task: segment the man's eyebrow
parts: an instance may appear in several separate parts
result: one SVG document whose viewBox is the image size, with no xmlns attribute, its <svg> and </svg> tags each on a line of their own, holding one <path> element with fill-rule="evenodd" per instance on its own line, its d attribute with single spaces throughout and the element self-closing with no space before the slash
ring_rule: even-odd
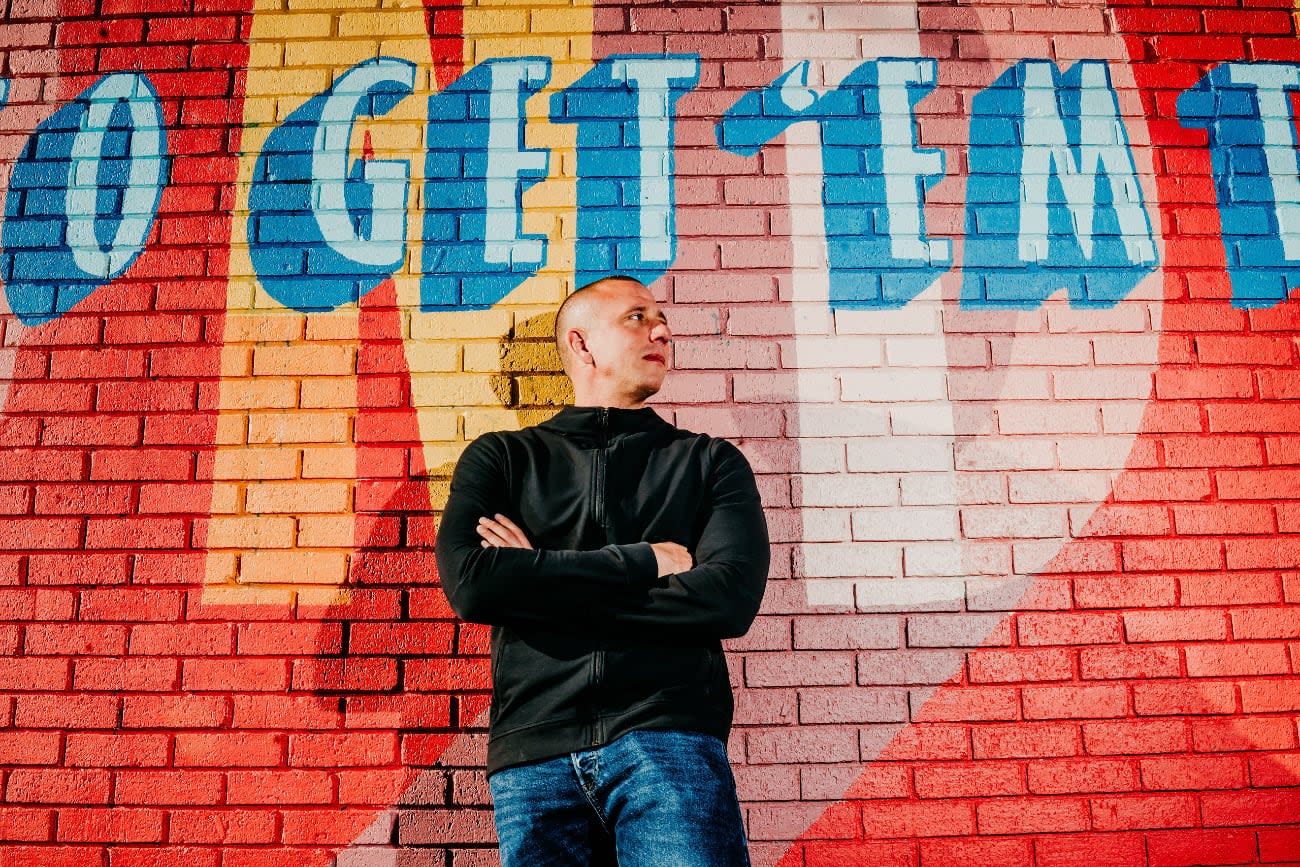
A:
<svg viewBox="0 0 1300 867">
<path fill-rule="evenodd" d="M 623 315 L 627 315 L 636 312 L 646 312 L 650 309 L 644 305 L 635 305 L 625 310 Z M 668 318 L 665 312 L 660 308 L 658 312 L 660 318 L 666 325 L 668 321 Z"/>
</svg>

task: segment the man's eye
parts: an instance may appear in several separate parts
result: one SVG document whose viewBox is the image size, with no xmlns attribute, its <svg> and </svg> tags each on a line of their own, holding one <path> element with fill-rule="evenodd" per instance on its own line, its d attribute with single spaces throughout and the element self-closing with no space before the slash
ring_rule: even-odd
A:
<svg viewBox="0 0 1300 867">
<path fill-rule="evenodd" d="M 645 318 L 643 313 L 632 313 L 629 318 L 634 319 L 643 319 Z"/>
</svg>

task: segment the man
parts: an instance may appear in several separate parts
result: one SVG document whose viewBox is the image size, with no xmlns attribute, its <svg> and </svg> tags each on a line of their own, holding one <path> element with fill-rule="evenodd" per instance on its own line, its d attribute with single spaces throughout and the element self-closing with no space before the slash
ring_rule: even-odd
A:
<svg viewBox="0 0 1300 867">
<path fill-rule="evenodd" d="M 746 633 L 761 603 L 769 561 L 767 531 L 751 469 L 737 448 L 725 440 L 681 430 L 662 420 L 644 401 L 658 391 L 668 371 L 670 334 L 667 319 L 646 287 L 632 278 L 611 276 L 569 295 L 557 315 L 556 339 L 564 369 L 573 382 L 575 402 L 548 421 L 520 431 L 488 433 L 471 443 L 456 466 L 436 545 L 440 578 L 453 608 L 466 620 L 491 624 L 493 690 L 487 767 L 504 867 L 602 864 L 725 867 L 750 863 L 733 780 L 725 749 L 734 706 L 720 640 Z"/>
</svg>

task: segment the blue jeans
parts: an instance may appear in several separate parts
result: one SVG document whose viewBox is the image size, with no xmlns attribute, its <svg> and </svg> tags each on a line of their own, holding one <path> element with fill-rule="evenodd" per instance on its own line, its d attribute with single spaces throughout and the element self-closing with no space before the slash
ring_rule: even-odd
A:
<svg viewBox="0 0 1300 867">
<path fill-rule="evenodd" d="M 537 763 L 501 769 L 489 778 L 503 867 L 555 867 L 617 864 L 621 867 L 746 867 L 750 862 L 734 781 L 722 741 L 707 734 L 672 730 L 635 730 L 604 746 Z"/>
</svg>

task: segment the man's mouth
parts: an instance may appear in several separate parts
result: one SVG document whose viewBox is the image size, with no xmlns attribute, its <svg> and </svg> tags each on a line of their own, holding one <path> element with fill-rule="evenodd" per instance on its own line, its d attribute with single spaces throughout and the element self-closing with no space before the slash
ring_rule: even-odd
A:
<svg viewBox="0 0 1300 867">
<path fill-rule="evenodd" d="M 666 359 L 664 355 L 656 353 L 650 353 L 643 356 L 646 359 L 658 362 L 658 363 L 666 366 Z"/>
</svg>

